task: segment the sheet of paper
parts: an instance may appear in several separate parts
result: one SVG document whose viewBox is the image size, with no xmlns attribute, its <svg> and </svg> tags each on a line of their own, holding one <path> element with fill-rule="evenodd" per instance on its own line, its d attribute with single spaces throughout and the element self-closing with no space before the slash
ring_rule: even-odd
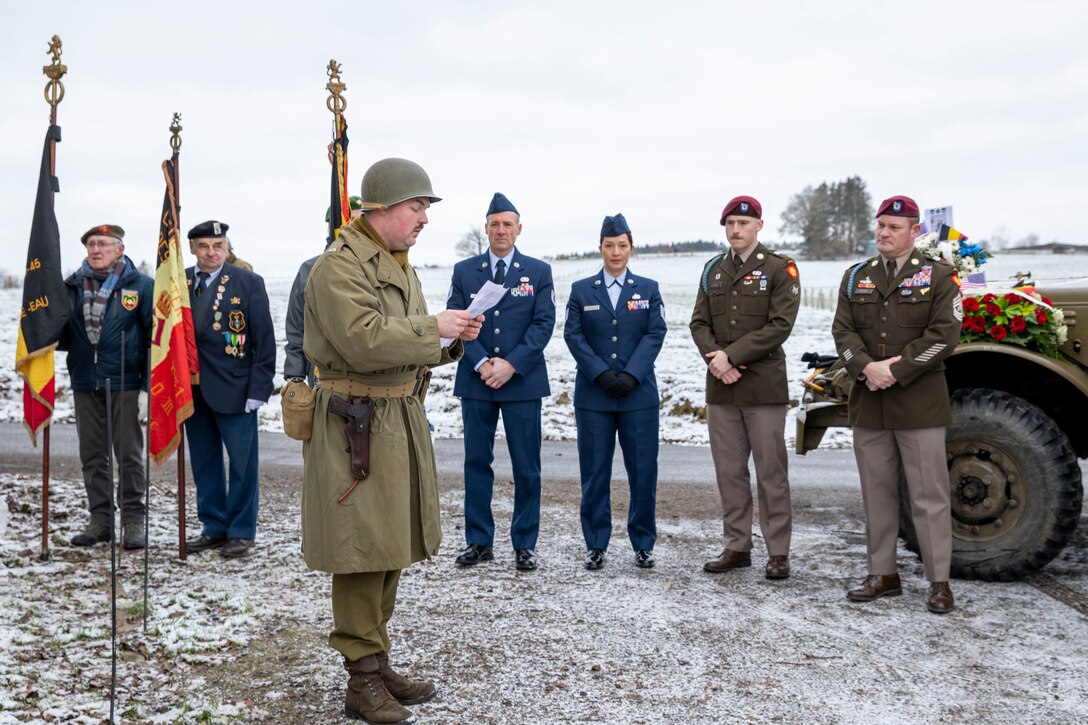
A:
<svg viewBox="0 0 1088 725">
<path fill-rule="evenodd" d="M 506 294 L 507 290 L 504 286 L 488 280 L 480 289 L 472 300 L 467 310 L 471 315 L 474 318 L 484 313 L 494 307 L 502 298 Z M 448 347 L 453 341 L 453 339 L 445 338 L 441 338 L 441 347 Z"/>
</svg>

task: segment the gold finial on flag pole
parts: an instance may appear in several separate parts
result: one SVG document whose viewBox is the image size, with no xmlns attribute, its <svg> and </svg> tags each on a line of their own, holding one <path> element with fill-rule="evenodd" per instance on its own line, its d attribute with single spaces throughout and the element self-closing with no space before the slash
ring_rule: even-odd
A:
<svg viewBox="0 0 1088 725">
<path fill-rule="evenodd" d="M 52 55 L 52 64 L 43 67 L 43 73 L 50 79 L 45 88 L 45 98 L 53 109 L 64 99 L 64 86 L 60 79 L 67 73 L 67 67 L 60 62 L 62 50 L 62 42 L 58 35 L 54 35 L 49 44 L 48 53 Z"/>
<path fill-rule="evenodd" d="M 347 101 L 341 96 L 342 92 L 346 90 L 346 85 L 341 81 L 340 74 L 340 64 L 332 58 L 328 65 L 327 72 L 330 79 L 326 86 L 330 93 L 330 95 L 327 100 L 327 107 L 333 114 L 340 115 L 346 109 Z"/>
</svg>

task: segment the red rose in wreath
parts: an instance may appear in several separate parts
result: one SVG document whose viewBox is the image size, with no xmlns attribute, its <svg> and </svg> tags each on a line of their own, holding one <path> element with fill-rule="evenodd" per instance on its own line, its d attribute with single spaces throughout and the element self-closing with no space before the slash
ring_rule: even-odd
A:
<svg viewBox="0 0 1088 725">
<path fill-rule="evenodd" d="M 989 332 L 992 338 L 996 341 L 1000 341 L 1007 337 L 1008 332 L 1005 326 L 1001 325 L 995 325 L 990 328 Z"/>
<path fill-rule="evenodd" d="M 970 312 L 975 312 L 979 310 L 980 306 L 978 298 L 971 296 L 973 297 L 968 297 L 963 300 L 963 310 Z"/>
<path fill-rule="evenodd" d="M 1012 333 L 1016 334 L 1024 332 L 1027 327 L 1027 323 L 1023 317 L 1019 316 L 1015 316 L 1009 320 L 1009 328 Z"/>
</svg>

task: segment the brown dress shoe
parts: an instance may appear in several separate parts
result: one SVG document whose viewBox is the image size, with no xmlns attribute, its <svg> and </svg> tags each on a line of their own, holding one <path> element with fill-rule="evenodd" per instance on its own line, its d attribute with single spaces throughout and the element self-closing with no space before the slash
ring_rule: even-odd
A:
<svg viewBox="0 0 1088 725">
<path fill-rule="evenodd" d="M 737 568 L 749 567 L 751 563 L 750 553 L 733 551 L 725 549 L 719 558 L 704 563 L 704 570 L 708 572 L 719 573 L 728 571 Z"/>
<path fill-rule="evenodd" d="M 954 602 L 953 595 L 948 582 L 932 582 L 927 607 L 930 612 L 938 614 L 946 614 L 952 611 L 954 607 Z"/>
<path fill-rule="evenodd" d="M 847 598 L 852 601 L 859 602 L 868 602 L 885 596 L 897 596 L 902 594 L 901 582 L 898 574 L 890 575 L 868 575 L 861 586 L 847 592 Z"/>
<path fill-rule="evenodd" d="M 412 713 L 397 702 L 384 685 L 380 665 L 375 654 L 355 660 L 345 660 L 344 665 L 349 673 L 349 681 L 345 699 L 344 714 L 351 719 L 362 720 L 368 723 L 380 723 L 384 725 L 407 725 L 415 722 L 416 718 Z"/>
<path fill-rule="evenodd" d="M 429 701 L 436 695 L 436 689 L 433 683 L 427 681 L 410 679 L 392 670 L 386 653 L 380 653 L 376 655 L 378 661 L 383 683 L 391 695 L 402 705 L 414 705 Z"/>
<path fill-rule="evenodd" d="M 789 577 L 790 573 L 790 566 L 788 556 L 780 555 L 776 555 L 769 558 L 765 568 L 765 575 L 767 579 L 785 579 Z"/>
</svg>

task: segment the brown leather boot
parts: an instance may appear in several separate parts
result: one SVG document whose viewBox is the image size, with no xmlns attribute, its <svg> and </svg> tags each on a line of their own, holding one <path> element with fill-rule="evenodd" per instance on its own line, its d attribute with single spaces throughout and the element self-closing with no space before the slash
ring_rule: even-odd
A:
<svg viewBox="0 0 1088 725">
<path fill-rule="evenodd" d="M 729 571 L 738 568 L 750 567 L 751 563 L 750 552 L 741 552 L 725 549 L 718 558 L 704 563 L 704 570 L 708 572 L 719 573 Z"/>
<path fill-rule="evenodd" d="M 343 714 L 352 719 L 362 720 L 367 723 L 389 725 L 407 725 L 416 721 L 415 716 L 397 702 L 384 685 L 379 663 L 375 654 L 355 660 L 345 660 L 344 665 L 349 673 L 349 680 Z"/>
<path fill-rule="evenodd" d="M 389 693 L 402 705 L 414 705 L 429 701 L 436 695 L 436 689 L 433 683 L 427 681 L 410 679 L 394 671 L 391 667 L 386 653 L 378 653 L 376 657 L 379 664 L 382 680 Z"/>
</svg>

